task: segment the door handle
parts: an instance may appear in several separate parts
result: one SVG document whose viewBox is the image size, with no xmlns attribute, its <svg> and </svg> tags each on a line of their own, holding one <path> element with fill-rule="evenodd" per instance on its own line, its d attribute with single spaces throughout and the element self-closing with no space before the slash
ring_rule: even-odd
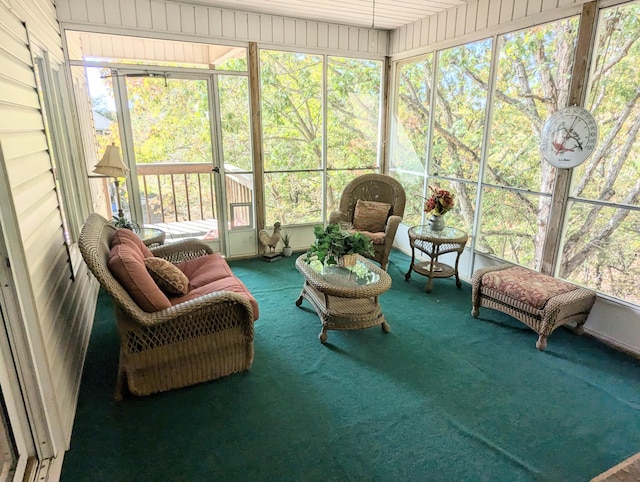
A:
<svg viewBox="0 0 640 482">
<path fill-rule="evenodd" d="M 218 168 L 217 166 L 213 168 L 212 171 L 212 172 L 219 173 L 220 171 L 219 166 Z"/>
</svg>

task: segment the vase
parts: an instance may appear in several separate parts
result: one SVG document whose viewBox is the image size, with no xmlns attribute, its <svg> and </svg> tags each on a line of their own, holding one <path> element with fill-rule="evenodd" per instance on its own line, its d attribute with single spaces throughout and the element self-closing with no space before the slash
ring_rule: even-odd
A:
<svg viewBox="0 0 640 482">
<path fill-rule="evenodd" d="M 433 215 L 433 214 L 429 216 L 428 221 L 428 225 L 430 230 L 433 231 L 442 231 L 445 227 L 444 215 Z"/>
</svg>

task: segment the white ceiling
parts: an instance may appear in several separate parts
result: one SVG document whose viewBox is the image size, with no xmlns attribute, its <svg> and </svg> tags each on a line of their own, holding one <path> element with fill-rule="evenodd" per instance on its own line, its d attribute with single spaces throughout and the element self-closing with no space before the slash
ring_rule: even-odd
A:
<svg viewBox="0 0 640 482">
<path fill-rule="evenodd" d="M 194 0 L 195 3 L 250 12 L 267 14 L 354 26 L 390 30 L 394 29 L 447 9 L 467 3 L 468 0 Z"/>
</svg>

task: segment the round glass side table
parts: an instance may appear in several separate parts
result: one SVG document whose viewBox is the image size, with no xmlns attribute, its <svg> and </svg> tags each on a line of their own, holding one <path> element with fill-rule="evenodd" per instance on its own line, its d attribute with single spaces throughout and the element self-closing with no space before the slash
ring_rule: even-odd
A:
<svg viewBox="0 0 640 482">
<path fill-rule="evenodd" d="M 468 239 L 468 234 L 456 228 L 446 227 L 440 231 L 432 231 L 429 225 L 420 225 L 410 228 L 408 232 L 412 254 L 411 264 L 408 271 L 405 275 L 405 280 L 409 280 L 412 271 L 428 278 L 426 292 L 431 292 L 434 278 L 446 278 L 456 276 L 456 287 L 461 287 L 458 271 L 459 259 Z M 438 257 L 443 254 L 457 252 L 454 266 L 439 262 Z M 416 262 L 416 249 L 429 257 L 429 261 Z"/>
<path fill-rule="evenodd" d="M 146 246 L 159 245 L 163 245 L 165 240 L 166 234 L 165 232 L 157 228 L 146 227 L 142 227 L 136 232 Z"/>
</svg>

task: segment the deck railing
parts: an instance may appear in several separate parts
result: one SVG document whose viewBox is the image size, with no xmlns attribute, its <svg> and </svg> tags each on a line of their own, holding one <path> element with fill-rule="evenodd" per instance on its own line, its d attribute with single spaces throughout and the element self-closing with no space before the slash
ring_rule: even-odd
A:
<svg viewBox="0 0 640 482">
<path fill-rule="evenodd" d="M 213 220 L 219 217 L 215 207 L 216 194 L 213 175 L 218 175 L 212 171 L 212 165 L 208 163 L 153 163 L 153 164 L 136 164 L 143 214 L 144 224 Z M 226 164 L 225 171 L 227 206 L 251 207 L 253 199 L 253 175 L 237 173 L 238 169 Z M 227 218 L 233 217 L 233 212 L 227 211 Z"/>
</svg>

